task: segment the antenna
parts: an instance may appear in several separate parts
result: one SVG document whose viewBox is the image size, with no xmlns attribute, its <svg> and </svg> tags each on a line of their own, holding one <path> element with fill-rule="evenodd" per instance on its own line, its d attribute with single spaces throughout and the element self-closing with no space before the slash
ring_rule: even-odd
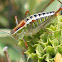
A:
<svg viewBox="0 0 62 62">
<path fill-rule="evenodd" d="M 62 4 L 62 2 L 59 0 L 58 1 Z"/>
<path fill-rule="evenodd" d="M 11 33 L 8 33 L 2 30 L 0 30 L 0 32 L 6 33 L 9 34 Z"/>
</svg>

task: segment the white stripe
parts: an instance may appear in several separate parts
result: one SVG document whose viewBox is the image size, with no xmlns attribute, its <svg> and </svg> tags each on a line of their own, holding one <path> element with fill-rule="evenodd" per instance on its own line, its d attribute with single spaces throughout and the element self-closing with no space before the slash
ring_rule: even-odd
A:
<svg viewBox="0 0 62 62">
<path fill-rule="evenodd" d="M 41 16 L 37 15 L 41 13 L 35 14 L 38 16 L 36 17 L 35 18 L 34 15 L 30 15 L 34 17 L 32 18 L 31 20 L 30 16 L 26 18 L 30 18 L 29 19 L 24 26 L 18 29 L 14 34 L 15 34 L 20 30 L 25 27 L 26 27 L 26 25 L 30 23 L 31 21 L 32 23 L 32 20 L 40 19 L 44 17 L 50 16 L 56 14 L 54 13 L 48 13 L 50 14 L 45 13 L 44 15 L 42 14 Z"/>
<path fill-rule="evenodd" d="M 27 26 L 25 24 L 24 26 L 20 28 L 15 32 L 12 34 L 15 34 L 20 30 L 25 27 Z"/>
<path fill-rule="evenodd" d="M 49 16 L 54 15 L 54 13 L 51 13 L 47 14 L 43 15 L 43 13 L 40 17 L 39 14 L 37 17 L 33 17 L 33 18 L 28 20 L 26 23 L 26 24 L 30 24 L 28 23 L 32 22 L 32 20 L 40 19 L 41 18 Z M 33 16 L 33 15 L 32 14 L 32 16 Z"/>
</svg>

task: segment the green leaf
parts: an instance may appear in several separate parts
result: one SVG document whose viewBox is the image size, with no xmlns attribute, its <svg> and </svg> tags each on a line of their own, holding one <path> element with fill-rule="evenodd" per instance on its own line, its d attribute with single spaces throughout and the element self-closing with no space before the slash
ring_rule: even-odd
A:
<svg viewBox="0 0 62 62">
<path fill-rule="evenodd" d="M 46 53 L 50 54 L 51 56 L 56 54 L 55 53 L 55 52 L 53 47 L 51 46 L 47 46 L 45 49 Z"/>
<path fill-rule="evenodd" d="M 42 44 L 38 44 L 36 48 L 36 54 L 39 56 L 37 57 L 41 57 L 44 53 L 43 49 Z"/>
<path fill-rule="evenodd" d="M 58 46 L 57 49 L 57 50 L 61 55 L 62 53 L 62 46 Z"/>
</svg>

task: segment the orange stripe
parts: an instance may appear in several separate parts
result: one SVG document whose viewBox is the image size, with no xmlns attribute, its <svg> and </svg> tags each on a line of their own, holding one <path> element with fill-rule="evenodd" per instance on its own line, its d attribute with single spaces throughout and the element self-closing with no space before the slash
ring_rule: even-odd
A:
<svg viewBox="0 0 62 62">
<path fill-rule="evenodd" d="M 32 20 L 31 24 L 32 23 L 36 21 L 37 20 Z"/>
<path fill-rule="evenodd" d="M 28 47 L 27 43 L 25 41 L 25 46 Z"/>
<path fill-rule="evenodd" d="M 18 27 L 19 28 L 22 27 L 26 24 L 25 20 L 24 20 L 20 21 L 20 23 L 12 30 L 16 31 Z"/>
<path fill-rule="evenodd" d="M 23 27 L 26 23 L 23 19 L 18 26 L 21 27 Z"/>
</svg>

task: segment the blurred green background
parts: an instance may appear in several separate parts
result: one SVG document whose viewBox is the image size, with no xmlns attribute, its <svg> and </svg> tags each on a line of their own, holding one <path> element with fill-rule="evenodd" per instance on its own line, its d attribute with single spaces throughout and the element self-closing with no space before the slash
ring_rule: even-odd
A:
<svg viewBox="0 0 62 62">
<path fill-rule="evenodd" d="M 10 33 L 11 29 L 12 29 L 16 26 L 15 21 L 14 15 L 15 16 L 19 17 L 18 18 L 19 23 L 24 17 L 26 11 L 29 10 L 30 14 L 32 14 L 40 12 L 51 0 L 0 0 L 0 62 L 6 62 L 4 53 L 3 52 L 3 48 L 6 46 L 8 46 L 8 51 L 10 58 L 12 62 L 26 62 L 26 58 L 25 60 L 26 56 L 24 58 L 22 54 L 23 48 L 22 48 L 16 44 L 18 44 L 18 41 L 13 39 L 14 38 L 11 38 L 9 34 L 6 34 L 9 33 Z M 59 9 L 61 5 L 57 0 L 56 0 L 43 12 L 55 11 Z M 29 14 L 25 15 L 28 16 L 28 15 Z M 61 1 L 62 1 L 62 0 L 59 0 Z M 6 31 L 7 33 L 5 33 Z"/>
</svg>

